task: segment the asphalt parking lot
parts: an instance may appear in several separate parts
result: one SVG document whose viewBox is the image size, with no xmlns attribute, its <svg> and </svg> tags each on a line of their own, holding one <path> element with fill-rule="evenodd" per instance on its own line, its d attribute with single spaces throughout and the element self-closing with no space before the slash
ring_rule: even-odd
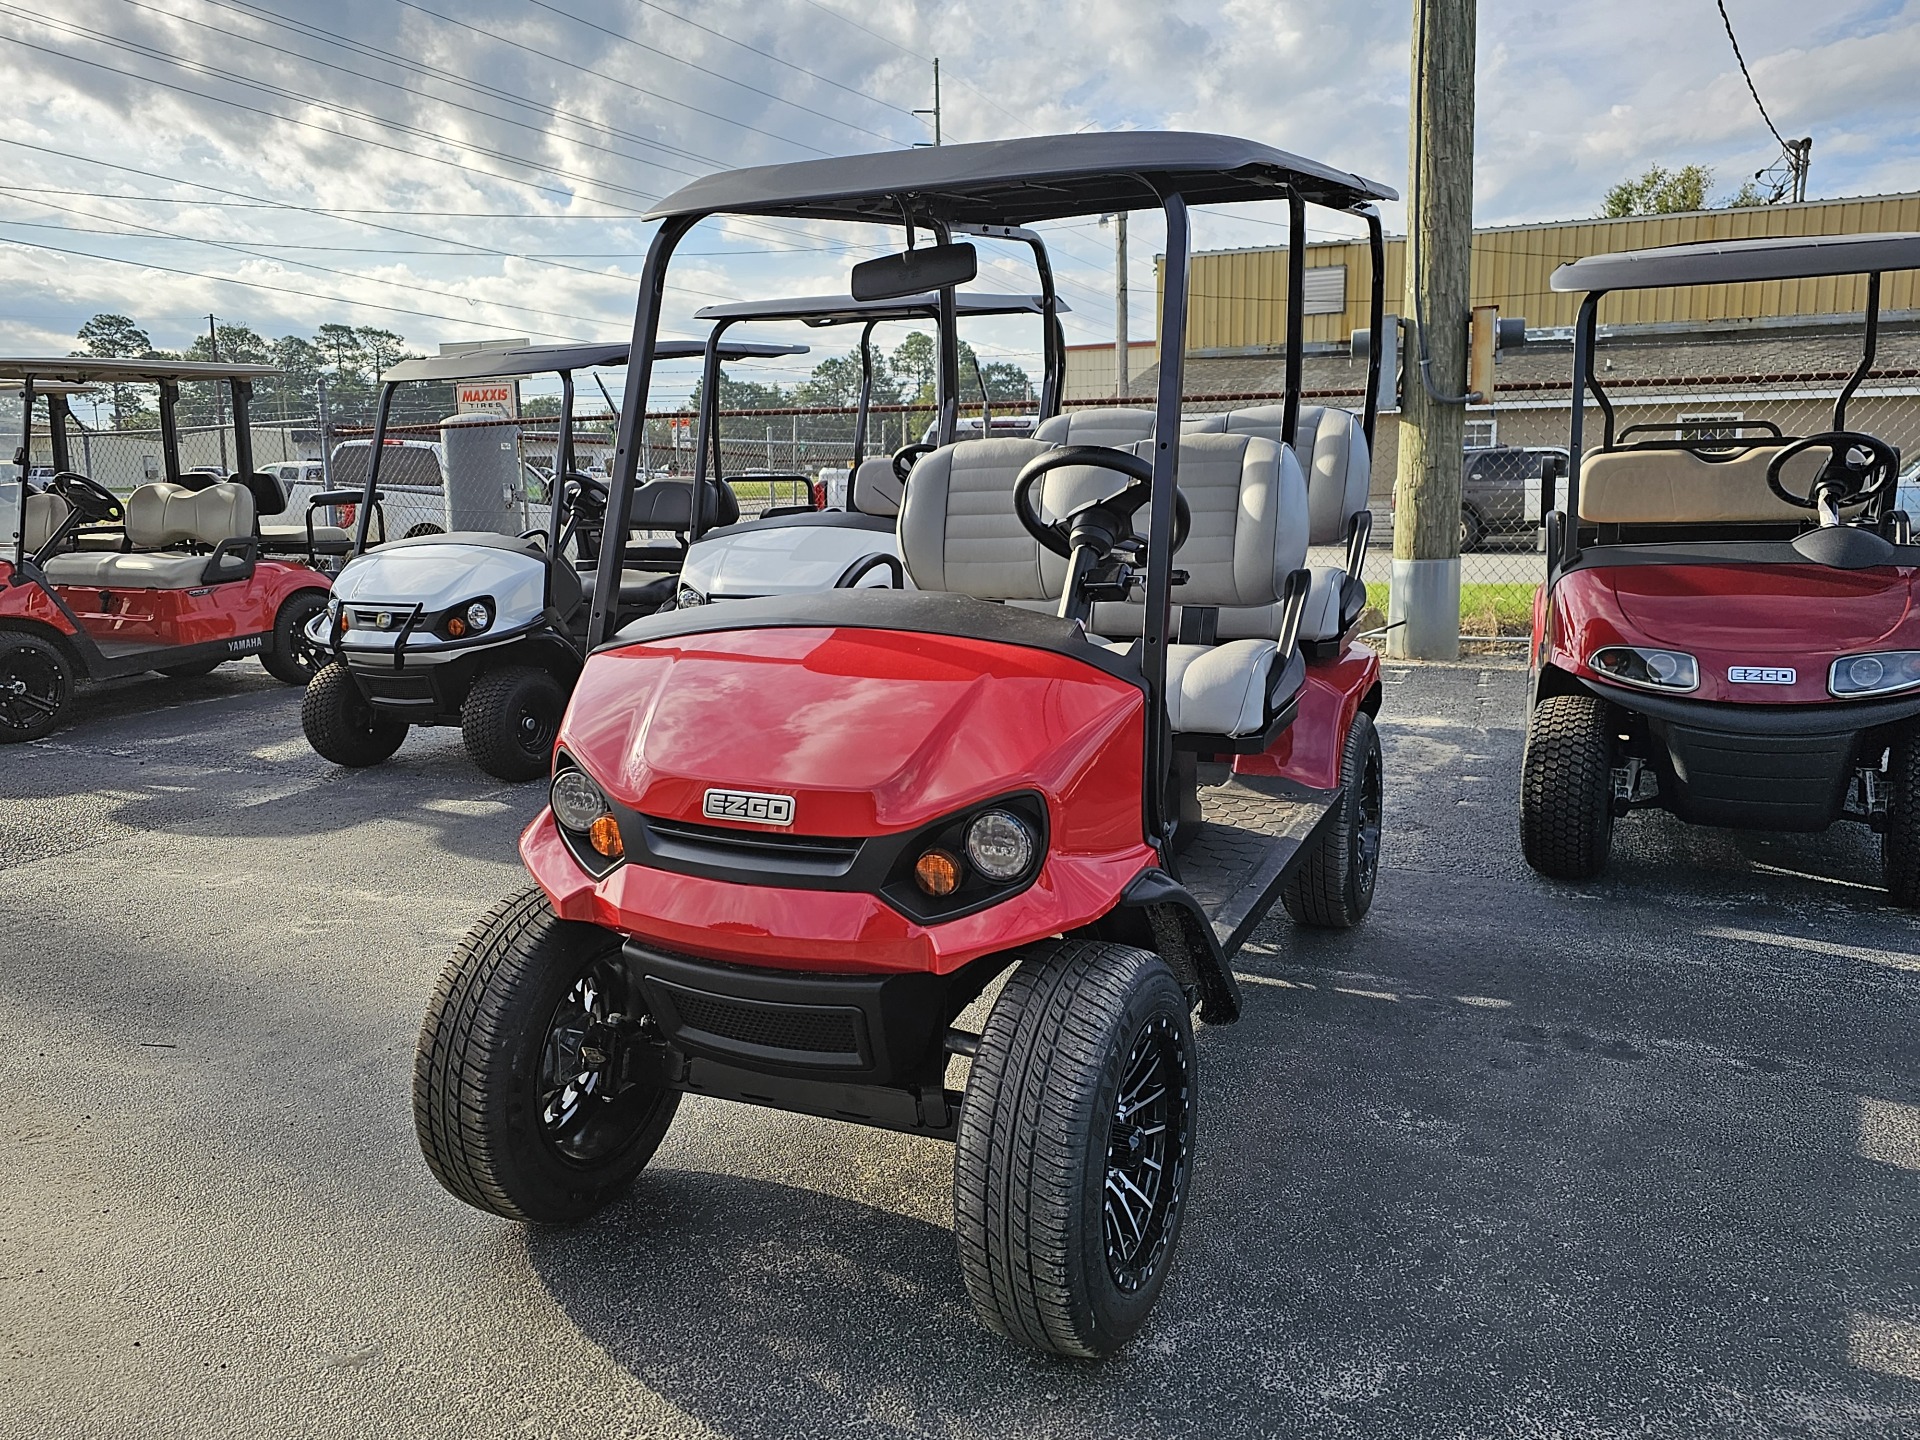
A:
<svg viewBox="0 0 1920 1440">
<path fill-rule="evenodd" d="M 1391 668 L 1385 712 L 1389 826 L 1374 913 L 1353 933 L 1306 936 L 1272 920 L 1242 957 L 1247 1018 L 1200 1036 L 1204 1094 L 1195 1198 L 1182 1255 L 1155 1321 L 1130 1350 L 1099 1369 L 1031 1358 L 974 1325 L 953 1256 L 946 1146 L 822 1121 L 691 1100 L 628 1200 L 580 1230 L 534 1233 L 463 1208 L 434 1185 L 411 1135 L 408 1068 L 427 991 L 456 939 L 495 899 L 523 883 L 513 843 L 544 787 L 500 787 L 468 766 L 452 731 L 418 735 L 381 771 L 335 772 L 302 742 L 295 694 L 242 663 L 200 681 L 143 680 L 84 695 L 73 723 L 42 744 L 0 752 L 0 1427 L 7 1436 L 1276 1436 L 1913 1436 L 1920 1415 L 1920 924 L 1879 903 L 1876 849 L 1863 831 L 1794 838 L 1690 831 L 1656 815 L 1625 821 L 1604 882 L 1553 886 L 1524 869 L 1515 833 L 1523 671 L 1494 662 Z"/>
</svg>

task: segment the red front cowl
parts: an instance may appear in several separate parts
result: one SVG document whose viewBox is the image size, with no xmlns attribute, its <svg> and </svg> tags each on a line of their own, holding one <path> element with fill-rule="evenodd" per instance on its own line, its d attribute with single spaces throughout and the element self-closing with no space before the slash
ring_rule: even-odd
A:
<svg viewBox="0 0 1920 1440">
<path fill-rule="evenodd" d="M 1891 567 L 1849 571 L 1820 566 L 1744 563 L 1721 565 L 1628 565 L 1575 570 L 1561 578 L 1536 623 L 1552 625 L 1545 659 L 1569 672 L 1605 682 L 1586 662 L 1597 649 L 1613 644 L 1668 648 L 1694 655 L 1699 665 L 1699 687 L 1687 699 L 1755 704 L 1833 703 L 1827 687 L 1830 664 L 1841 655 L 1878 650 L 1920 648 L 1920 615 L 1915 615 L 1913 588 L 1920 571 Z M 1733 667 L 1793 668 L 1796 678 L 1791 685 L 1735 683 L 1728 678 Z"/>
<path fill-rule="evenodd" d="M 968 960 L 1086 923 L 1108 910 L 1125 884 L 1154 860 L 1141 832 L 1142 694 L 1136 687 L 1071 656 L 973 639 L 862 629 L 796 628 L 715 632 L 644 643 L 591 658 L 575 691 L 559 743 L 620 803 L 653 818 L 725 828 L 702 810 L 709 787 L 793 797 L 791 826 L 732 824 L 740 831 L 851 838 L 911 831 L 1012 790 L 1036 790 L 1047 800 L 1049 852 L 1035 883 L 1015 897 L 960 919 L 923 927 L 868 893 L 732 884 L 628 863 L 597 884 L 572 859 L 544 814 L 523 836 L 522 855 L 561 913 L 708 958 L 815 971 L 950 970 Z"/>
</svg>

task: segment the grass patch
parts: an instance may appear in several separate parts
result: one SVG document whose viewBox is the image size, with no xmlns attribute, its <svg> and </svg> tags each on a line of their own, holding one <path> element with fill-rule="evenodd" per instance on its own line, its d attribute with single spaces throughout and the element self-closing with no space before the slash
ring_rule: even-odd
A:
<svg viewBox="0 0 1920 1440">
<path fill-rule="evenodd" d="M 1461 630 L 1463 634 L 1485 636 L 1525 636 L 1530 634 L 1533 599 L 1538 585 L 1526 583 L 1466 583 L 1461 585 Z M 1368 584 L 1368 602 L 1383 614 L 1388 613 L 1389 585 L 1384 581 Z"/>
</svg>

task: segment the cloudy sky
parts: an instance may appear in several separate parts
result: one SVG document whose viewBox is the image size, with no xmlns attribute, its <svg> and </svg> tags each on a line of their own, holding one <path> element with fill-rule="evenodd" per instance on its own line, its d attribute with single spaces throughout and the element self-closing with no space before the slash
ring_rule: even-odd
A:
<svg viewBox="0 0 1920 1440">
<path fill-rule="evenodd" d="M 1054 0 L 364 0 L 67 0 L 59 6 L 0 0 L 0 69 L 9 99 L 0 122 L 0 351 L 61 354 L 96 310 L 129 313 L 165 348 L 184 347 L 212 312 L 275 337 L 337 320 L 399 330 L 417 350 L 482 337 L 601 338 L 625 333 L 650 200 L 712 169 L 902 146 L 930 138 L 931 56 L 942 57 L 944 138 L 959 141 L 1088 129 L 1183 127 L 1243 134 L 1403 186 L 1406 167 L 1408 0 Z M 1712 165 L 1724 194 L 1778 154 L 1737 69 L 1713 0 L 1612 0 L 1600 5 L 1484 0 L 1479 10 L 1477 221 L 1495 224 L 1593 214 L 1607 186 L 1654 163 Z M 1920 70 L 1920 2 L 1726 0 L 1760 92 L 1783 134 L 1815 136 L 1812 194 L 1828 196 L 1920 189 L 1913 78 Z M 846 264 L 867 252 L 830 233 L 784 222 L 713 227 L 688 240 L 666 328 L 691 334 L 691 311 L 711 299 L 844 289 Z M 1051 229 L 1074 344 L 1111 339 L 1111 236 L 1091 220 Z M 1202 216 L 1195 240 L 1208 247 L 1273 243 L 1282 233 L 1258 212 Z M 980 348 L 1029 361 L 1036 336 L 999 321 Z M 1133 285 L 1149 297 L 1157 230 L 1135 226 Z M 982 277 L 993 288 L 1022 288 L 1029 273 L 1010 252 Z M 1144 295 L 1133 306 L 1134 334 L 1152 334 Z"/>
</svg>

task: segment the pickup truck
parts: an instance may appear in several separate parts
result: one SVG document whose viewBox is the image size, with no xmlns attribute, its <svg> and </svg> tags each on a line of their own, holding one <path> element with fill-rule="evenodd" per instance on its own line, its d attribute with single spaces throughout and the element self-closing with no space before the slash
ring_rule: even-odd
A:
<svg viewBox="0 0 1920 1440">
<path fill-rule="evenodd" d="M 381 507 L 387 537 L 381 536 L 377 523 L 372 540 L 444 532 L 444 492 L 442 447 L 434 441 L 388 440 L 381 464 L 380 491 L 385 498 Z M 288 514 L 304 514 L 310 497 L 328 488 L 318 461 L 283 462 L 272 467 L 289 496 Z M 362 489 L 367 471 L 369 441 L 353 440 L 340 443 L 332 452 L 332 490 Z M 357 505 L 326 506 L 325 521 L 351 531 L 357 522 Z"/>
</svg>

